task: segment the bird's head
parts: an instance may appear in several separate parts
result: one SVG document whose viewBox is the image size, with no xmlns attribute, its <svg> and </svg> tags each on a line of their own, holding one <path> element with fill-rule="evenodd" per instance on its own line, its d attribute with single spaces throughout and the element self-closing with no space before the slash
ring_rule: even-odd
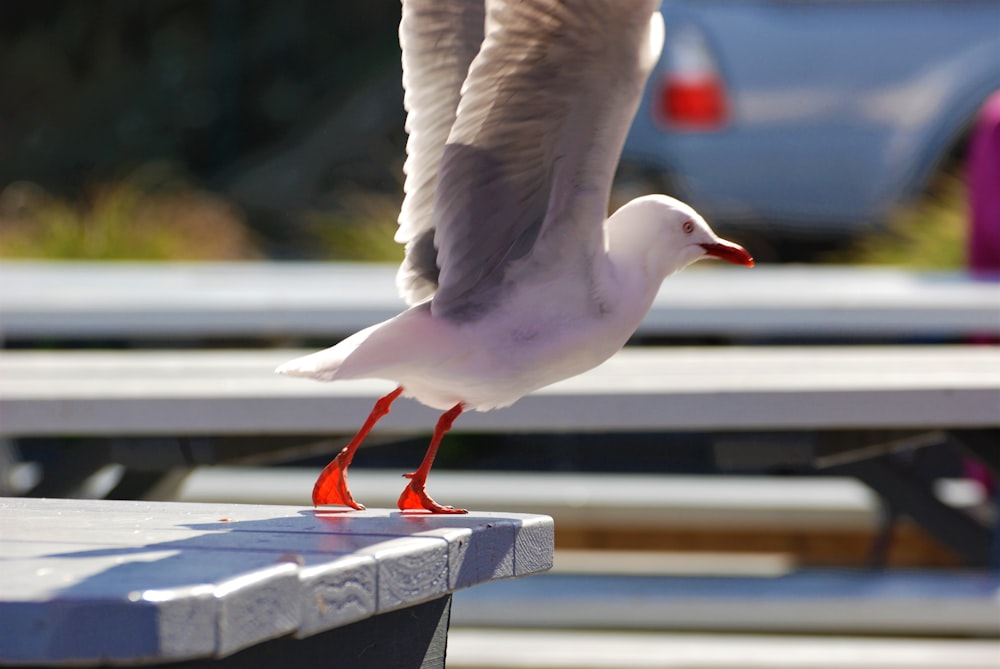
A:
<svg viewBox="0 0 1000 669">
<path fill-rule="evenodd" d="M 717 258 L 737 265 L 754 266 L 753 257 L 741 246 L 719 237 L 691 206 L 665 195 L 647 195 L 631 201 L 614 213 L 607 223 L 608 252 L 613 257 L 621 257 L 625 262 L 640 260 L 648 273 L 662 279 L 703 258 Z"/>
</svg>

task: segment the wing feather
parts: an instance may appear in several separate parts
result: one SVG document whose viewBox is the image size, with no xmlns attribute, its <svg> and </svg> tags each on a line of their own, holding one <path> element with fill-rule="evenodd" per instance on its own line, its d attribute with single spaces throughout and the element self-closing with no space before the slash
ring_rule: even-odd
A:
<svg viewBox="0 0 1000 669">
<path fill-rule="evenodd" d="M 511 263 L 530 255 L 541 263 L 559 263 L 561 256 L 581 257 L 603 252 L 603 227 L 611 184 L 623 144 L 647 78 L 662 45 L 662 22 L 657 11 L 660 0 L 491 0 L 486 21 L 486 37 L 470 67 L 439 167 L 432 221 L 440 283 L 432 304 L 435 315 L 464 319 L 475 318 L 503 294 Z M 539 244 L 542 238 L 559 238 L 559 244 Z"/>
<path fill-rule="evenodd" d="M 408 114 L 406 124 L 408 135 L 404 190 L 405 195 L 399 218 L 399 226 L 395 240 L 408 246 L 406 256 L 397 278 L 398 289 L 409 304 L 414 304 L 431 296 L 437 286 L 437 264 L 433 241 L 432 213 L 439 166 L 446 141 L 455 120 L 462 85 L 467 76 L 469 66 L 481 46 L 484 37 L 485 9 L 482 0 L 406 0 L 403 4 L 399 35 L 402 52 L 404 104 Z"/>
</svg>

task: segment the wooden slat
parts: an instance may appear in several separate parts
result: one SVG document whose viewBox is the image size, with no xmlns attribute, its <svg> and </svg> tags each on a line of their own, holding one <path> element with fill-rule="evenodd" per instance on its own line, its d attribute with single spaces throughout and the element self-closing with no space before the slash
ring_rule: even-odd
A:
<svg viewBox="0 0 1000 669">
<path fill-rule="evenodd" d="M 685 630 L 729 632 L 761 632 L 847 634 L 966 635 L 1000 637 L 1000 576 L 987 572 L 882 571 L 804 570 L 776 577 L 661 577 L 546 574 L 527 581 L 489 584 L 457 594 L 453 602 L 453 621 L 455 625 L 523 628 Z"/>
<path fill-rule="evenodd" d="M 460 517 L 403 516 L 397 512 L 373 510 L 348 514 L 294 507 L 75 500 L 0 499 L 0 664 L 37 662 L 172 660 L 227 654 L 271 638 L 294 633 L 302 637 L 441 596 L 457 589 L 497 579 L 547 570 L 552 560 L 552 520 L 543 516 L 476 512 Z"/>
<path fill-rule="evenodd" d="M 127 338 L 181 339 L 211 337 L 271 338 L 320 337 L 333 340 L 398 313 L 404 307 L 394 288 L 395 266 L 340 263 L 58 263 L 6 261 L 0 264 L 0 338 Z M 877 338 L 958 337 L 979 334 L 1000 335 L 1000 280 L 978 280 L 960 272 L 921 272 L 892 268 L 801 266 L 760 266 L 751 270 L 701 264 L 667 280 L 637 334 L 642 336 L 801 337 L 873 337 Z"/>
<path fill-rule="evenodd" d="M 652 533 L 682 529 L 731 530 L 742 527 L 756 533 L 768 530 L 794 530 L 873 531 L 877 526 L 880 511 L 877 496 L 863 484 L 847 478 L 587 473 L 561 472 L 495 472 L 434 470 L 430 480 L 434 494 L 457 505 L 524 513 L 539 510 L 555 518 L 561 532 L 598 528 L 639 529 Z M 290 467 L 201 467 L 190 474 L 177 491 L 181 501 L 223 503 L 253 502 L 280 505 L 309 504 L 312 484 L 318 474 L 317 469 Z M 405 484 L 397 471 L 364 468 L 365 452 L 361 449 L 351 471 L 351 485 L 359 499 L 372 506 L 392 506 Z M 418 448 L 414 460 L 421 456 Z"/>
<path fill-rule="evenodd" d="M 449 669 L 517 669 L 543 666 L 547 669 L 609 669 L 665 667 L 711 667 L 717 669 L 758 668 L 835 669 L 996 669 L 1000 655 L 1000 641 L 979 639 L 875 638 L 864 636 L 855 637 L 710 634 L 655 633 L 588 630 L 491 629 L 454 627 L 449 635 L 448 664 Z"/>
<path fill-rule="evenodd" d="M 558 528 L 557 549 L 664 551 L 767 555 L 781 555 L 803 566 L 867 566 L 882 512 L 876 493 L 859 482 L 849 478 L 636 474 L 588 474 L 564 472 L 488 472 L 435 470 L 429 483 L 434 497 L 456 505 L 510 512 L 535 512 L 553 517 Z M 311 487 L 319 471 L 309 468 L 201 467 L 186 478 L 177 493 L 179 500 L 203 502 L 248 502 L 309 505 Z M 961 563 L 957 556 L 905 519 L 896 527 L 885 559 L 893 567 L 952 567 Z M 401 471 L 366 469 L 364 450 L 360 452 L 351 471 L 352 490 L 360 501 L 373 506 L 392 506 L 402 489 Z M 985 494 L 972 482 L 950 481 L 949 490 L 959 486 L 975 494 L 965 494 L 967 505 L 982 505 Z M 607 563 L 619 568 L 617 560 Z"/>
<path fill-rule="evenodd" d="M 463 415 L 458 424 L 460 430 L 593 431 L 989 427 L 1000 425 L 1000 348 L 993 346 L 821 347 L 626 349 L 593 371 L 544 388 L 504 410 Z M 273 367 L 301 351 L 270 350 L 262 351 L 118 351 L 0 352 L 0 434 L 25 436 L 60 435 L 340 434 L 355 431 L 376 397 L 393 387 L 382 381 L 352 381 L 329 384 L 274 376 Z M 377 429 L 387 432 L 425 432 L 432 426 L 437 414 L 410 401 L 399 401 Z"/>
</svg>

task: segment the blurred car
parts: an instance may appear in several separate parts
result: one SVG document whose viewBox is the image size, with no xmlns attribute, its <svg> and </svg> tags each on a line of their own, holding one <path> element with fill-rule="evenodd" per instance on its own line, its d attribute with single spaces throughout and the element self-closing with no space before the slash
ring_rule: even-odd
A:
<svg viewBox="0 0 1000 669">
<path fill-rule="evenodd" d="M 786 235 L 809 233 L 827 238 L 844 238 L 884 218 L 893 206 L 922 191 L 940 165 L 959 147 L 981 103 L 1000 86 L 1000 0 L 663 0 L 667 40 L 626 143 L 620 177 L 662 181 L 657 186 L 691 203 L 714 224 L 769 230 Z"/>
</svg>

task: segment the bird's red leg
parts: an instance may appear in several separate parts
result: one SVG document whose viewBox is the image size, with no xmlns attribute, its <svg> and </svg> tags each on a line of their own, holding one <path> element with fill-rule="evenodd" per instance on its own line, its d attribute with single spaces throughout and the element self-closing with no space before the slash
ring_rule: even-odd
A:
<svg viewBox="0 0 1000 669">
<path fill-rule="evenodd" d="M 364 506 L 353 499 L 348 486 L 347 469 L 360 445 L 379 419 L 389 413 L 391 404 L 403 391 L 403 387 L 399 387 L 378 400 L 375 404 L 367 419 L 357 434 L 322 471 L 313 488 L 312 499 L 315 506 L 326 505 L 342 505 L 363 511 Z"/>
<path fill-rule="evenodd" d="M 411 480 L 398 499 L 397 505 L 402 511 L 415 510 L 426 510 L 433 513 L 446 514 L 466 514 L 466 510 L 453 507 L 440 505 L 428 496 L 425 490 L 426 480 L 432 465 L 442 438 L 450 429 L 454 421 L 463 411 L 463 403 L 459 403 L 441 415 L 437 422 L 431 442 L 422 462 L 416 471 L 403 476 Z"/>
</svg>

